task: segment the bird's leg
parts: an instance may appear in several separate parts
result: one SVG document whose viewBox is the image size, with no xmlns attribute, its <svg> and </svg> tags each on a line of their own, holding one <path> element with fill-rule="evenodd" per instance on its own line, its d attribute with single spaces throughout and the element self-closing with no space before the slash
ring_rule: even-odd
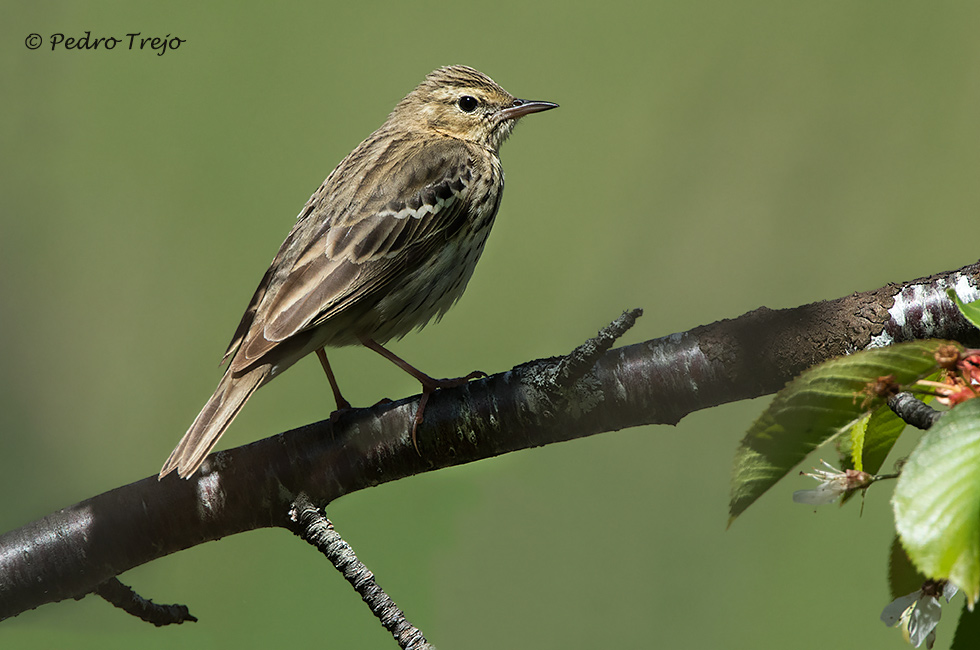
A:
<svg viewBox="0 0 980 650">
<path fill-rule="evenodd" d="M 372 339 L 368 338 L 361 338 L 362 345 L 378 353 L 418 380 L 430 393 L 439 388 L 449 388 L 462 385 L 473 379 L 489 376 L 485 372 L 475 371 L 463 377 L 439 379 L 434 378 L 419 370 L 401 358 Z"/>
<path fill-rule="evenodd" d="M 418 426 L 423 420 L 425 407 L 431 394 L 436 390 L 442 388 L 450 388 L 462 385 L 471 380 L 488 376 L 483 371 L 474 371 L 465 376 L 456 378 L 435 379 L 419 370 L 401 358 L 372 339 L 368 338 L 361 338 L 361 343 L 365 346 L 381 355 L 418 380 L 422 386 L 422 393 L 412 428 L 412 440 L 417 452 L 418 450 L 416 431 Z"/>
<path fill-rule="evenodd" d="M 337 411 L 343 411 L 351 408 L 351 404 L 343 397 L 341 393 L 335 377 L 326 356 L 324 348 L 321 347 L 316 350 L 317 357 L 318 357 L 330 384 L 335 400 L 337 407 Z"/>
</svg>

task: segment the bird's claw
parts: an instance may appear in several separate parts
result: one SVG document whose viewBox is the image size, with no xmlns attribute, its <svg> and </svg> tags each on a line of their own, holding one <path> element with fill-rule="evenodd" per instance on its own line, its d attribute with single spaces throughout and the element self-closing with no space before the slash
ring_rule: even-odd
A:
<svg viewBox="0 0 980 650">
<path fill-rule="evenodd" d="M 454 378 L 436 379 L 428 377 L 428 381 L 422 381 L 422 394 L 420 398 L 419 405 L 415 415 L 411 435 L 413 444 L 417 453 L 421 454 L 417 441 L 417 428 L 422 422 L 424 418 L 424 411 L 430 396 L 434 392 L 439 389 L 452 388 L 464 385 L 471 380 L 489 377 L 486 372 L 480 371 L 474 371 L 465 376 Z"/>
</svg>

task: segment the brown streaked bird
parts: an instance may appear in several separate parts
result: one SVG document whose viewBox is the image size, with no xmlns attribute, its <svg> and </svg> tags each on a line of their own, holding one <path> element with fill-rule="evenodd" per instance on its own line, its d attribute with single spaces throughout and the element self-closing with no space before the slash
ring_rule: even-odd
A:
<svg viewBox="0 0 980 650">
<path fill-rule="evenodd" d="M 427 398 L 437 388 L 461 384 L 482 372 L 455 379 L 432 379 L 381 346 L 445 314 L 461 295 L 480 256 L 500 204 L 504 182 L 498 150 L 522 116 L 555 108 L 555 103 L 517 99 L 484 74 L 472 68 L 458 65 L 437 69 L 395 106 L 385 123 L 351 152 L 331 173 L 307 203 L 256 290 L 223 359 L 230 362 L 216 390 L 165 463 L 160 478 L 175 470 L 185 479 L 195 472 L 254 391 L 309 353 L 316 352 L 327 375 L 339 410 L 351 406 L 341 395 L 323 348 L 361 344 L 385 356 L 421 382 L 423 392 L 414 425 L 420 423 Z"/>
</svg>

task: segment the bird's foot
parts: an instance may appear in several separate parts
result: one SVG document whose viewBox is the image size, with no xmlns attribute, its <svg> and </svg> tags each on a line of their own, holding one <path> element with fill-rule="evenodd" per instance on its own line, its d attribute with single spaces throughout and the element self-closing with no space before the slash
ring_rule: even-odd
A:
<svg viewBox="0 0 980 650">
<path fill-rule="evenodd" d="M 419 376 L 417 377 L 422 385 L 422 393 L 414 420 L 411 435 L 413 444 L 417 453 L 421 454 L 417 441 L 417 428 L 422 422 L 424 418 L 424 411 L 430 396 L 433 393 L 438 389 L 458 387 L 467 383 L 471 380 L 488 377 L 487 373 L 480 371 L 474 371 L 465 376 L 454 378 L 435 379 L 419 372 Z"/>
</svg>

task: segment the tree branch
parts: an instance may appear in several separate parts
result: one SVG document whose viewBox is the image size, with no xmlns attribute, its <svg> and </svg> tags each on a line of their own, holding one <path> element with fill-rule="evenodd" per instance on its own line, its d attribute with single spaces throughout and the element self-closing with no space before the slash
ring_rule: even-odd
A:
<svg viewBox="0 0 980 650">
<path fill-rule="evenodd" d="M 463 386 L 434 392 L 417 433 L 421 455 L 415 451 L 410 434 L 418 397 L 343 413 L 334 421 L 326 420 L 211 456 L 190 480 L 146 478 L 71 506 L 0 536 L 0 620 L 49 602 L 81 597 L 128 569 L 203 542 L 262 527 L 296 528 L 290 513 L 297 495 L 304 494 L 319 508 L 347 493 L 418 473 L 466 463 L 521 449 L 644 424 L 673 424 L 692 411 L 773 392 L 798 373 L 820 361 L 862 349 L 922 338 L 951 338 L 972 346 L 979 344 L 977 332 L 946 298 L 945 288 L 954 287 L 963 301 L 980 298 L 979 262 L 959 270 L 834 300 L 781 310 L 761 309 L 685 332 L 609 351 L 608 347 L 630 315 L 568 357 L 537 360 Z"/>
<path fill-rule="evenodd" d="M 934 409 L 909 392 L 903 391 L 888 397 L 887 403 L 893 412 L 906 423 L 923 430 L 928 430 L 942 417 L 943 412 Z"/>
<path fill-rule="evenodd" d="M 158 627 L 186 622 L 197 622 L 197 618 L 190 614 L 187 607 L 182 605 L 160 605 L 141 597 L 130 588 L 114 577 L 95 588 L 95 593 L 111 604 L 126 612 Z"/>
<path fill-rule="evenodd" d="M 340 536 L 320 509 L 313 505 L 305 494 L 299 494 L 291 510 L 290 519 L 293 523 L 292 532 L 314 546 L 325 555 L 351 585 L 395 639 L 401 648 L 408 650 L 433 650 L 419 630 L 407 621 L 403 613 L 377 583 L 372 572 L 359 560 L 353 550 Z"/>
</svg>

